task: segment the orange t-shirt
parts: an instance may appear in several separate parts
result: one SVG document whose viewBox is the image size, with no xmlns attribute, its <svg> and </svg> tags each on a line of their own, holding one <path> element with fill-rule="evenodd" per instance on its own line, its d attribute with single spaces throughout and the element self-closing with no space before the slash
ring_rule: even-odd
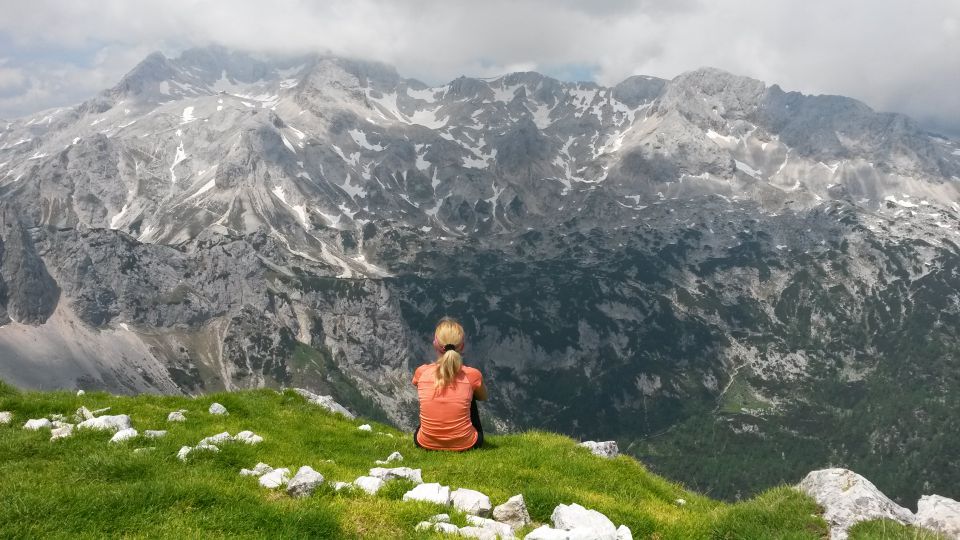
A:
<svg viewBox="0 0 960 540">
<path fill-rule="evenodd" d="M 474 391 L 482 385 L 482 374 L 475 368 L 463 366 L 451 383 L 435 395 L 435 378 L 436 364 L 427 364 L 416 368 L 412 382 L 417 387 L 420 405 L 420 429 L 416 440 L 425 448 L 436 450 L 467 450 L 477 442 L 478 434 L 471 422 L 470 412 Z"/>
</svg>

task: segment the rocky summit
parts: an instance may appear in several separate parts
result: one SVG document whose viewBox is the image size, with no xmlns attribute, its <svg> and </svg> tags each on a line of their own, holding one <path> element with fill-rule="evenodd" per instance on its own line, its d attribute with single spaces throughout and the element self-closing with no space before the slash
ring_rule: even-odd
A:
<svg viewBox="0 0 960 540">
<path fill-rule="evenodd" d="M 960 258 L 960 145 L 900 115 L 877 112 L 849 97 L 804 95 L 707 67 L 667 80 L 637 75 L 611 87 L 560 81 L 530 71 L 486 79 L 463 77 L 434 88 L 377 63 L 325 56 L 271 58 L 207 47 L 171 58 L 152 53 L 114 86 L 87 102 L 0 124 L 0 378 L 24 387 L 191 394 L 262 387 L 297 387 L 335 400 L 348 412 L 406 427 L 415 424 L 416 398 L 408 379 L 416 365 L 431 359 L 429 334 L 440 315 L 458 316 L 470 335 L 466 361 L 483 370 L 492 398 L 481 410 L 492 432 L 544 427 L 585 440 L 613 440 L 656 470 L 726 498 L 738 498 L 834 463 L 862 472 L 901 505 L 932 491 L 956 498 L 960 471 L 943 449 L 957 445 Z M 207 415 L 170 413 L 170 426 Z"/>
</svg>

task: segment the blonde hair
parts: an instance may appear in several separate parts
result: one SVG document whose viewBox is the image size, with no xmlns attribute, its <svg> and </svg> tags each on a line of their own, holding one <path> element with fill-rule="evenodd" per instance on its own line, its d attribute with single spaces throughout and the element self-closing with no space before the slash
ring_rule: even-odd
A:
<svg viewBox="0 0 960 540">
<path fill-rule="evenodd" d="M 461 324 L 454 319 L 445 316 L 437 325 L 434 336 L 435 342 L 439 347 L 441 356 L 436 360 L 437 367 L 435 371 L 435 395 L 452 383 L 462 366 L 462 358 L 460 352 L 456 350 L 441 350 L 448 345 L 453 345 L 459 348 L 464 342 L 464 330 Z"/>
</svg>

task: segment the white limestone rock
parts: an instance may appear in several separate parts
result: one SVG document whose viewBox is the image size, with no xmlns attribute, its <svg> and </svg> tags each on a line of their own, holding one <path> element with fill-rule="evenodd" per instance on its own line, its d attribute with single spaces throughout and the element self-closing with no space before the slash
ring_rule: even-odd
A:
<svg viewBox="0 0 960 540">
<path fill-rule="evenodd" d="M 493 510 L 493 518 L 500 522 L 507 523 L 515 529 L 519 529 L 528 525 L 532 522 L 523 498 L 522 493 L 509 498 L 505 503 L 497 506 Z"/>
<path fill-rule="evenodd" d="M 188 446 L 182 446 L 177 454 L 177 458 L 181 461 L 186 461 L 188 456 L 193 451 L 192 447 Z"/>
<path fill-rule="evenodd" d="M 103 431 L 110 431 L 115 433 L 123 430 L 132 428 L 132 423 L 129 415 L 105 415 L 86 420 L 78 424 L 77 429 L 89 429 Z"/>
<path fill-rule="evenodd" d="M 382 488 L 385 483 L 383 479 L 371 476 L 360 476 L 353 483 L 353 485 L 363 490 L 371 495 L 375 494 Z"/>
<path fill-rule="evenodd" d="M 347 482 L 337 481 L 338 482 L 334 482 L 332 486 L 334 490 L 335 491 L 339 492 L 343 489 L 349 488 L 352 484 Z"/>
<path fill-rule="evenodd" d="M 178 411 L 174 411 L 169 413 L 167 420 L 169 422 L 185 422 L 186 418 L 183 412 Z"/>
<path fill-rule="evenodd" d="M 110 440 L 109 443 L 117 443 L 129 440 L 134 438 L 138 436 L 137 430 L 132 428 L 127 428 L 116 432 Z"/>
<path fill-rule="evenodd" d="M 184 446 L 179 450 L 177 456 L 180 461 L 186 461 L 189 455 L 197 451 L 219 452 L 219 448 L 217 446 L 210 444 L 205 444 L 201 445 L 197 445 L 196 447 Z"/>
<path fill-rule="evenodd" d="M 107 407 L 103 408 L 92 411 L 92 414 L 95 416 L 101 415 L 111 410 L 111 407 Z"/>
<path fill-rule="evenodd" d="M 264 487 L 270 489 L 276 489 L 288 483 L 290 471 L 286 468 L 278 468 L 259 477 L 259 484 Z"/>
<path fill-rule="evenodd" d="M 887 518 L 906 525 L 914 525 L 916 520 L 914 515 L 908 510 L 898 505 L 888 498 L 868 480 L 852 471 L 840 468 L 812 471 L 798 484 L 797 488 L 814 499 L 824 508 L 824 519 L 829 523 L 832 540 L 847 540 L 849 527 L 861 521 Z"/>
<path fill-rule="evenodd" d="M 385 460 L 376 460 L 375 464 L 381 465 L 385 465 L 397 461 L 403 461 L 403 456 L 397 451 L 392 452 Z"/>
<path fill-rule="evenodd" d="M 355 415 L 338 403 L 330 396 L 321 396 L 304 389 L 294 389 L 294 391 L 306 398 L 309 402 L 319 406 L 333 413 L 342 415 L 350 419 L 354 419 Z"/>
<path fill-rule="evenodd" d="M 481 517 L 474 515 L 467 515 L 466 518 L 467 522 L 472 526 L 477 527 L 491 531 L 495 535 L 500 537 L 501 539 L 514 538 L 514 529 L 511 525 L 494 520 Z"/>
<path fill-rule="evenodd" d="M 422 484 L 418 485 L 413 489 L 404 494 L 402 500 L 406 501 L 415 500 L 437 503 L 437 504 L 446 505 L 450 504 L 450 487 L 443 486 L 438 483 L 430 483 L 428 484 Z"/>
<path fill-rule="evenodd" d="M 369 476 L 380 478 L 386 481 L 396 478 L 403 478 L 411 481 L 417 484 L 422 484 L 422 473 L 421 469 L 412 469 L 408 467 L 385 468 L 377 467 L 369 470 Z"/>
<path fill-rule="evenodd" d="M 617 534 L 616 526 L 606 516 L 599 512 L 585 508 L 578 504 L 574 503 L 569 505 L 560 504 L 554 510 L 551 516 L 554 528 L 571 532 L 571 536 L 575 534 L 587 534 L 598 540 L 616 540 Z"/>
<path fill-rule="evenodd" d="M 0 412 L 0 425 L 8 425 L 12 423 L 13 419 L 13 413 L 8 411 Z"/>
<path fill-rule="evenodd" d="M 95 415 L 88 409 L 84 406 L 79 407 L 73 416 L 77 423 L 81 422 L 95 418 Z"/>
<path fill-rule="evenodd" d="M 45 418 L 39 419 L 30 419 L 24 424 L 23 429 L 28 430 L 37 431 L 43 429 L 52 429 L 52 423 L 49 419 Z"/>
<path fill-rule="evenodd" d="M 675 500 L 675 504 L 678 506 L 685 506 L 687 502 L 686 503 L 685 499 L 679 498 Z"/>
<path fill-rule="evenodd" d="M 319 473 L 309 466 L 302 466 L 290 480 L 287 487 L 287 493 L 293 497 L 306 497 L 311 495 L 314 491 L 324 480 L 323 475 Z"/>
<path fill-rule="evenodd" d="M 570 540 L 569 532 L 563 530 L 555 529 L 546 525 L 544 525 L 532 531 L 524 537 L 524 540 Z"/>
<path fill-rule="evenodd" d="M 251 431 L 245 430 L 237 434 L 234 438 L 235 441 L 244 443 L 245 444 L 254 445 L 259 443 L 263 441 L 263 438 Z"/>
<path fill-rule="evenodd" d="M 429 521 L 434 522 L 445 522 L 450 523 L 450 515 L 446 513 L 437 514 L 429 518 Z"/>
<path fill-rule="evenodd" d="M 48 418 L 50 418 L 55 427 L 57 427 L 56 424 L 65 422 L 65 418 L 64 415 L 60 414 L 53 414 Z"/>
<path fill-rule="evenodd" d="M 85 395 L 85 391 L 83 389 L 79 389 L 76 394 L 79 398 L 80 397 Z"/>
<path fill-rule="evenodd" d="M 275 470 L 266 463 L 258 462 L 253 469 L 241 469 L 240 474 L 242 476 L 254 476 L 259 477 Z"/>
<path fill-rule="evenodd" d="M 617 533 L 616 540 L 633 540 L 632 532 L 629 528 L 624 525 L 620 525 L 615 532 Z"/>
<path fill-rule="evenodd" d="M 222 432 L 215 435 L 207 437 L 203 439 L 199 442 L 197 446 L 214 445 L 221 444 L 225 442 L 232 442 L 234 439 L 232 435 L 228 432 Z"/>
<path fill-rule="evenodd" d="M 475 538 L 482 540 L 498 540 L 498 535 L 489 529 L 473 526 L 466 526 L 458 529 L 457 534 L 462 537 Z M 506 539 L 500 536 L 500 540 L 506 540 Z M 513 539 L 512 533 L 508 538 Z"/>
<path fill-rule="evenodd" d="M 619 453 L 617 442 L 612 440 L 599 442 L 595 441 L 587 441 L 583 442 L 578 445 L 588 449 L 595 455 L 605 458 L 610 459 L 617 457 Z"/>
<path fill-rule="evenodd" d="M 146 438 L 153 438 L 153 439 L 165 437 L 169 433 L 165 430 L 145 430 L 143 434 Z"/>
<path fill-rule="evenodd" d="M 422 521 L 415 526 L 416 531 L 427 531 L 432 530 L 448 534 L 458 534 L 460 530 L 457 526 L 450 523 L 442 522 L 438 522 Z"/>
<path fill-rule="evenodd" d="M 51 432 L 51 436 L 50 440 L 54 441 L 70 437 L 73 435 L 74 428 L 74 424 L 64 424 L 60 426 L 55 428 Z"/>
<path fill-rule="evenodd" d="M 478 491 L 463 488 L 459 488 L 451 493 L 451 502 L 454 507 L 468 514 L 472 514 L 478 516 L 487 516 L 491 514 L 492 506 L 489 497 Z"/>
<path fill-rule="evenodd" d="M 952 540 L 960 540 L 960 502 L 955 500 L 937 495 L 925 495 L 920 498 L 916 518 L 917 525 L 933 530 Z"/>
<path fill-rule="evenodd" d="M 227 415 L 229 414 L 226 408 L 222 404 L 216 403 L 211 404 L 208 410 L 210 414 L 217 415 Z"/>
<path fill-rule="evenodd" d="M 372 431 L 372 427 L 368 424 L 365 424 L 358 426 L 357 430 L 369 432 Z"/>
</svg>

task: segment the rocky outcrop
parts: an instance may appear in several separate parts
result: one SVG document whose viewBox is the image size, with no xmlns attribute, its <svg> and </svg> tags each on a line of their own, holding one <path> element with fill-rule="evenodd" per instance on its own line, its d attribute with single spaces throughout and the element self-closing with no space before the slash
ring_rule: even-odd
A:
<svg viewBox="0 0 960 540">
<path fill-rule="evenodd" d="M 912 512 L 898 505 L 888 498 L 867 479 L 847 469 L 834 468 L 810 472 L 798 485 L 799 489 L 817 501 L 824 509 L 823 516 L 830 526 L 831 540 L 844 540 L 848 537 L 847 530 L 856 523 L 877 519 L 889 519 L 905 525 L 912 525 L 916 523 L 916 519 Z"/>
<path fill-rule="evenodd" d="M 617 457 L 619 454 L 619 449 L 616 441 L 605 441 L 601 442 L 591 441 L 587 441 L 580 443 L 580 446 L 587 448 L 595 455 L 605 458 L 610 459 Z"/>
<path fill-rule="evenodd" d="M 952 499 L 936 495 L 929 495 L 920 498 L 916 515 L 916 524 L 939 533 L 952 540 L 960 540 L 960 502 Z"/>
</svg>

